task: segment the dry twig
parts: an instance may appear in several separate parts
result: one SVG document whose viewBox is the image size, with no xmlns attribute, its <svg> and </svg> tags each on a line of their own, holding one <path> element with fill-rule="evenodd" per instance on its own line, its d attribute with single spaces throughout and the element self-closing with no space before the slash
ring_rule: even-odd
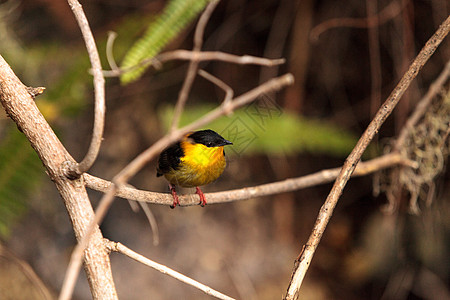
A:
<svg viewBox="0 0 450 300">
<path fill-rule="evenodd" d="M 314 227 L 303 252 L 296 267 L 287 291 L 285 298 L 289 300 L 297 298 L 302 282 L 310 264 L 315 251 L 318 245 L 339 198 L 341 195 L 346 184 L 357 165 L 363 153 L 384 122 L 391 113 L 405 91 L 421 69 L 431 56 L 450 30 L 450 15 L 442 24 L 432 37 L 430 38 L 412 63 L 407 71 L 385 102 L 381 107 L 359 140 L 357 144 L 346 160 L 342 169 L 337 179 L 324 204 L 321 208 Z"/>
<path fill-rule="evenodd" d="M 212 204 L 225 203 L 249 199 L 286 192 L 294 191 L 314 186 L 331 182 L 337 178 L 341 168 L 334 168 L 321 171 L 304 176 L 252 187 L 205 194 L 208 201 L 208 205 Z M 400 164 L 411 167 L 417 167 L 416 165 L 407 160 L 397 153 L 391 153 L 359 164 L 352 176 L 356 177 L 370 174 L 374 172 Z M 167 205 L 168 206 L 173 204 L 173 197 L 167 193 L 159 193 L 141 190 L 128 186 L 119 186 L 115 192 L 115 196 L 126 199 L 155 204 Z M 85 173 L 84 178 L 86 186 L 91 189 L 103 192 L 107 192 L 113 183 Z M 180 201 L 180 206 L 189 206 L 198 205 L 198 197 L 194 194 L 179 195 Z"/>
<path fill-rule="evenodd" d="M 90 60 L 92 65 L 92 69 L 95 94 L 95 102 L 94 123 L 92 136 L 89 148 L 87 154 L 80 163 L 71 165 L 68 170 L 69 176 L 75 178 L 88 171 L 95 161 L 98 155 L 103 135 L 105 112 L 105 80 L 103 76 L 101 64 L 94 38 L 89 26 L 88 22 L 81 5 L 77 0 L 67 0 L 74 14 L 82 33 Z"/>
<path fill-rule="evenodd" d="M 172 277 L 178 280 L 194 287 L 213 297 L 224 300 L 234 300 L 234 299 L 219 292 L 205 285 L 186 276 L 163 265 L 153 261 L 137 253 L 118 242 L 113 242 L 105 239 L 105 243 L 110 251 L 118 252 L 127 256 L 162 273 Z"/>
<path fill-rule="evenodd" d="M 181 116 L 184 109 L 185 104 L 188 98 L 190 91 L 198 70 L 199 61 L 195 60 L 191 60 L 186 74 L 185 79 L 179 93 L 177 102 L 174 109 L 174 113 L 172 121 L 170 128 L 170 132 L 174 131 L 178 127 Z M 204 11 L 201 16 L 197 24 L 196 29 L 194 36 L 194 40 L 193 53 L 200 53 L 203 42 L 203 37 L 205 28 L 212 13 L 216 7 L 220 0 L 214 0 L 209 3 Z"/>
<path fill-rule="evenodd" d="M 198 120 L 180 129 L 174 131 L 159 140 L 146 150 L 139 155 L 132 161 L 120 172 L 111 181 L 115 184 L 111 184 L 97 207 L 95 215 L 90 225 L 86 231 L 86 237 L 80 241 L 78 243 L 73 251 L 66 276 L 66 280 L 71 282 L 65 284 L 70 285 L 74 285 L 80 269 L 83 251 L 88 243 L 88 237 L 97 224 L 101 223 L 114 199 L 114 195 L 119 187 L 121 187 L 145 165 L 166 147 L 180 138 L 188 132 L 207 124 L 216 119 L 228 113 L 253 101 L 262 94 L 277 91 L 286 86 L 293 83 L 293 77 L 290 73 L 273 79 L 236 98 L 227 105 L 223 105 L 218 107 Z"/>
<path fill-rule="evenodd" d="M 157 69 L 160 68 L 161 64 L 174 60 L 183 60 L 190 61 L 194 60 L 199 62 L 204 61 L 220 61 L 230 63 L 246 65 L 257 65 L 269 67 L 281 65 L 285 63 L 285 58 L 274 59 L 270 59 L 248 55 L 243 55 L 241 56 L 218 51 L 207 51 L 197 52 L 179 49 L 177 50 L 166 52 L 158 55 L 152 58 L 143 60 L 143 61 L 135 66 L 123 69 L 118 68 L 110 70 L 104 70 L 103 73 L 105 77 L 116 77 L 133 69 L 142 67 L 150 64 Z"/>
<path fill-rule="evenodd" d="M 316 26 L 311 30 L 310 35 L 310 39 L 313 41 L 317 41 L 320 35 L 326 31 L 333 28 L 340 27 L 344 27 L 365 28 L 370 27 L 379 26 L 396 17 L 404 8 L 409 1 L 393 1 L 377 14 L 371 16 L 367 18 L 336 18 L 328 20 Z"/>
</svg>

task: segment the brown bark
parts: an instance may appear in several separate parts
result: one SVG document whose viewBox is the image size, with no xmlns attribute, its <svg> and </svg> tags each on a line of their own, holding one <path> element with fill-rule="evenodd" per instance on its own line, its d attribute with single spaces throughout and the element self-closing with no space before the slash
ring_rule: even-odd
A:
<svg viewBox="0 0 450 300">
<path fill-rule="evenodd" d="M 55 184 L 63 199 L 73 225 L 77 240 L 81 239 L 90 221 L 95 216 L 83 182 L 83 178 L 71 180 L 64 176 L 63 166 L 76 163 L 61 143 L 38 109 L 26 88 L 16 76 L 4 59 L 0 55 L 0 100 L 7 113 L 25 135 L 45 166 L 48 175 Z M 102 234 L 97 226 L 85 252 L 84 263 L 86 272 L 94 299 L 117 299 L 110 264 L 108 252 L 104 244 Z"/>
</svg>

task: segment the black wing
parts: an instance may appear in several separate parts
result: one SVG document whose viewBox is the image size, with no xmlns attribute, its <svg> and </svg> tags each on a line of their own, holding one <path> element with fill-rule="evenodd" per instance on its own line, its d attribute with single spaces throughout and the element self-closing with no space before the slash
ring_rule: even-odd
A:
<svg viewBox="0 0 450 300">
<path fill-rule="evenodd" d="M 181 161 L 180 158 L 184 156 L 184 152 L 181 146 L 180 142 L 177 143 L 163 150 L 159 157 L 158 161 L 157 174 L 158 177 L 173 170 L 177 170 Z"/>
</svg>

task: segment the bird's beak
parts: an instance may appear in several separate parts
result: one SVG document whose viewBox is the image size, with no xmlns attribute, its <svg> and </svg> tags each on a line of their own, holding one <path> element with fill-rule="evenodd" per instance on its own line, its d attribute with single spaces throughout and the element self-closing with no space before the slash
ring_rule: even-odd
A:
<svg viewBox="0 0 450 300">
<path fill-rule="evenodd" d="M 232 145 L 233 143 L 229 141 L 224 139 L 221 145 L 219 146 Z"/>
</svg>

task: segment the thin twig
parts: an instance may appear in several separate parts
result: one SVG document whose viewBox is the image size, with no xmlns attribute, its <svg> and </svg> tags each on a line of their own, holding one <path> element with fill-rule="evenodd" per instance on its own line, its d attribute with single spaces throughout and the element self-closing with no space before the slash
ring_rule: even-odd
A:
<svg viewBox="0 0 450 300">
<path fill-rule="evenodd" d="M 161 264 L 155 262 L 139 254 L 120 243 L 111 241 L 105 239 L 106 246 L 112 251 L 120 253 L 125 255 L 133 259 L 162 273 L 194 287 L 213 297 L 224 300 L 234 300 L 234 299 L 215 290 L 207 286 L 165 266 Z"/>
<path fill-rule="evenodd" d="M 145 214 L 147 218 L 152 231 L 153 239 L 153 244 L 154 246 L 158 246 L 159 244 L 159 231 L 155 216 L 154 215 L 148 206 L 148 204 L 147 203 L 139 202 L 138 200 L 138 203 L 141 207 Z"/>
<path fill-rule="evenodd" d="M 114 42 L 117 37 L 117 33 L 112 31 L 109 31 L 108 33 L 106 47 L 106 57 L 109 65 L 112 70 L 115 71 L 119 70 L 119 68 L 114 58 L 113 49 Z"/>
<path fill-rule="evenodd" d="M 177 102 L 175 106 L 172 121 L 170 128 L 170 133 L 178 128 L 180 118 L 187 100 L 198 69 L 199 61 L 195 60 L 191 60 L 187 71 L 185 79 L 179 93 Z M 204 11 L 201 16 L 197 24 L 194 36 L 194 40 L 193 53 L 197 53 L 201 51 L 201 49 L 203 42 L 203 37 L 205 28 L 212 13 L 218 4 L 220 0 L 214 0 L 209 3 Z"/>
<path fill-rule="evenodd" d="M 346 184 L 357 165 L 363 153 L 384 122 L 391 113 L 405 91 L 427 61 L 431 56 L 450 30 L 450 15 L 443 23 L 422 49 L 400 81 L 380 109 L 363 134 L 345 162 L 343 167 L 324 204 L 321 208 L 312 232 L 305 246 L 305 249 L 300 258 L 289 285 L 285 299 L 297 299 L 300 287 L 310 264 L 313 256 L 328 223 L 331 217 L 338 200 L 341 195 Z"/>
<path fill-rule="evenodd" d="M 226 106 L 227 105 L 231 102 L 234 95 L 234 93 L 233 89 L 221 80 L 218 78 L 209 73 L 204 70 L 199 70 L 198 73 L 199 75 L 213 83 L 223 90 L 225 93 L 225 97 L 222 103 L 222 105 Z M 226 113 L 227 116 L 230 113 Z"/>
<path fill-rule="evenodd" d="M 101 64 L 99 56 L 93 35 L 90 29 L 89 24 L 81 5 L 77 0 L 67 0 L 72 10 L 81 30 L 86 46 L 90 61 L 92 66 L 93 80 L 95 95 L 95 106 L 93 132 L 89 148 L 87 153 L 81 162 L 72 166 L 67 175 L 75 178 L 89 170 L 94 163 L 98 155 L 103 135 L 105 114 L 105 80 L 103 76 Z"/>
<path fill-rule="evenodd" d="M 160 54 L 152 58 L 146 59 L 142 61 L 138 64 L 124 69 L 103 70 L 104 77 L 117 77 L 124 73 L 129 72 L 130 70 L 144 66 L 151 65 L 155 67 L 159 66 L 163 63 L 174 60 L 199 61 L 197 62 L 208 61 L 220 61 L 230 63 L 246 65 L 257 65 L 271 67 L 280 65 L 286 62 L 285 58 L 274 59 L 270 59 L 248 55 L 243 55 L 241 56 L 218 51 L 208 51 L 196 52 L 189 50 L 184 50 L 180 49 Z"/>
<path fill-rule="evenodd" d="M 430 86 L 430 87 L 425 95 L 419 103 L 411 116 L 407 121 L 395 143 L 395 149 L 398 150 L 402 147 L 407 137 L 411 131 L 420 119 L 425 113 L 427 109 L 430 105 L 432 101 L 435 97 L 440 91 L 450 76 L 450 59 L 446 64 L 443 70 L 438 77 Z"/>
<path fill-rule="evenodd" d="M 139 155 L 132 161 L 115 177 L 121 183 L 126 182 L 140 170 L 145 165 L 165 148 L 182 137 L 186 133 L 199 128 L 224 115 L 229 111 L 233 111 L 253 101 L 261 95 L 272 92 L 275 92 L 293 83 L 295 78 L 289 73 L 279 77 L 274 78 L 243 94 L 235 98 L 225 106 L 222 105 L 211 111 L 199 119 L 188 125 L 165 136 Z"/>
<path fill-rule="evenodd" d="M 208 200 L 208 205 L 212 204 L 225 203 L 249 199 L 286 192 L 294 191 L 314 186 L 331 182 L 337 178 L 341 168 L 334 168 L 321 171 L 304 176 L 252 187 L 248 187 L 240 189 L 211 193 L 206 193 L 205 196 Z M 417 167 L 414 163 L 404 158 L 398 153 L 391 153 L 368 161 L 359 163 L 355 171 L 352 176 L 355 177 L 367 175 L 383 169 L 392 167 L 401 164 L 413 168 Z M 155 204 L 167 205 L 168 206 L 173 204 L 173 197 L 167 193 L 159 193 L 141 190 L 129 186 L 124 185 L 117 188 L 114 195 L 121 198 Z M 85 173 L 84 178 L 86 186 L 91 189 L 103 192 L 107 192 L 113 183 Z M 180 206 L 189 206 L 198 205 L 198 197 L 194 194 L 179 195 L 180 201 Z"/>
<path fill-rule="evenodd" d="M 207 124 L 231 111 L 241 107 L 253 101 L 262 94 L 277 91 L 284 87 L 293 83 L 294 79 L 290 73 L 273 79 L 236 98 L 226 106 L 222 105 L 213 110 L 201 118 L 194 122 L 165 136 L 139 155 L 132 161 L 120 172 L 113 178 L 112 183 L 102 198 L 95 212 L 95 216 L 87 230 L 85 236 L 75 247 L 72 253 L 68 268 L 64 285 L 74 285 L 81 266 L 83 251 L 88 243 L 90 235 L 96 226 L 96 224 L 100 224 L 113 201 L 117 188 L 122 186 L 145 165 L 165 148 L 188 132 Z"/>
<path fill-rule="evenodd" d="M 328 20 L 316 26 L 312 29 L 310 33 L 310 37 L 311 41 L 317 41 L 320 35 L 326 31 L 338 27 L 344 27 L 365 28 L 370 27 L 379 26 L 396 17 L 403 10 L 406 5 L 408 1 L 400 3 L 399 5 L 398 1 L 394 0 L 377 14 L 367 18 L 336 18 Z"/>
</svg>

